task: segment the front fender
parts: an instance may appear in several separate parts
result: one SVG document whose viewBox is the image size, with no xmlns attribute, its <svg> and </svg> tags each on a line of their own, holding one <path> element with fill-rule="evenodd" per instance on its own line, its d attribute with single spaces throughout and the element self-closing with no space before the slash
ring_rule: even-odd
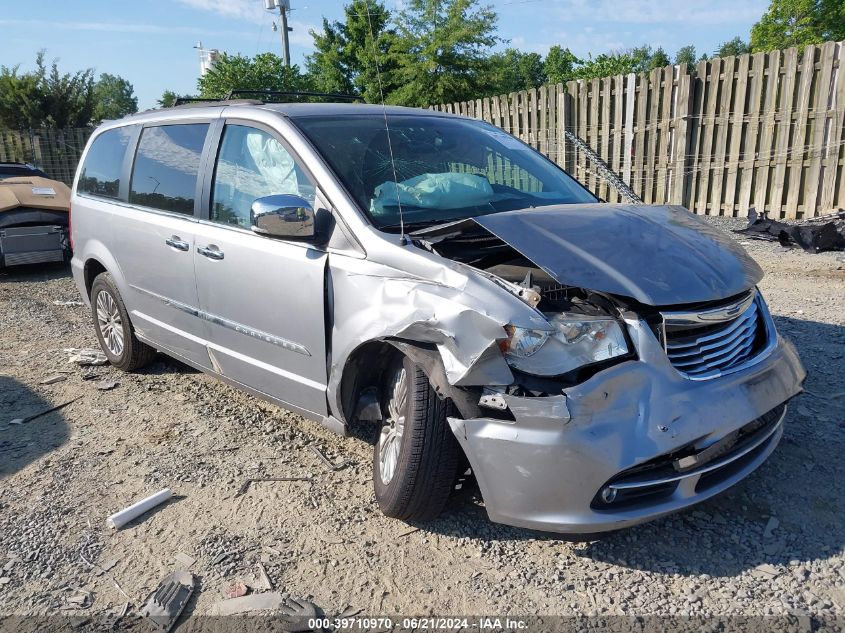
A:
<svg viewBox="0 0 845 633">
<path fill-rule="evenodd" d="M 535 318 L 534 310 L 485 279 L 471 275 L 450 275 L 453 284 L 415 277 L 397 269 L 370 261 L 344 257 L 330 258 L 329 267 L 332 311 L 331 352 L 327 398 L 334 411 L 341 415 L 343 410 L 340 386 L 348 360 L 359 347 L 373 341 L 393 338 L 436 346 L 449 384 L 455 386 L 488 385 L 506 385 L 513 383 L 513 376 L 498 347 L 498 340 L 506 337 L 504 325 L 511 322 L 525 322 Z"/>
</svg>

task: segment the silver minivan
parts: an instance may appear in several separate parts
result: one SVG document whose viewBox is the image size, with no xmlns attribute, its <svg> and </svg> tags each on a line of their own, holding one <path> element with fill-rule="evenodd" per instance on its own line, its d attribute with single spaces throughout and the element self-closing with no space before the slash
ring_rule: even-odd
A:
<svg viewBox="0 0 845 633">
<path fill-rule="evenodd" d="M 707 499 L 743 479 L 771 455 L 782 435 L 787 401 L 801 391 L 805 374 L 794 347 L 779 336 L 757 286 L 763 272 L 736 242 L 680 207 L 604 204 L 554 163 L 510 135 L 484 122 L 427 110 L 348 104 L 270 104 L 232 101 L 188 105 L 144 113 L 101 125 L 91 137 L 78 169 L 72 196 L 73 275 L 90 308 L 97 336 L 111 364 L 125 371 L 137 370 L 161 352 L 344 434 L 352 423 L 378 425 L 373 462 L 375 496 L 384 514 L 407 520 L 430 520 L 443 510 L 458 475 L 471 468 L 492 521 L 564 533 L 592 533 L 636 524 Z"/>
</svg>

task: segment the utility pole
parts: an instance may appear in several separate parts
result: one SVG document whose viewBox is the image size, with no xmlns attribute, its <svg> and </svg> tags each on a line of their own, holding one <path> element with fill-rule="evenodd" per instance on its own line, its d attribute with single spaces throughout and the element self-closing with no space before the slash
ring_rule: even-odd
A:
<svg viewBox="0 0 845 633">
<path fill-rule="evenodd" d="M 290 67 L 290 61 L 289 34 L 293 29 L 288 27 L 287 14 L 290 10 L 290 0 L 264 0 L 266 9 L 272 11 L 278 8 L 280 16 L 280 27 L 283 49 L 283 59 L 285 67 Z"/>
</svg>

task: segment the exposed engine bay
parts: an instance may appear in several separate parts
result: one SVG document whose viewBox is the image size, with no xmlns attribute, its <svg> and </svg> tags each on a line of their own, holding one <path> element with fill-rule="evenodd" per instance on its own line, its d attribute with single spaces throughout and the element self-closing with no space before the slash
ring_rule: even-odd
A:
<svg viewBox="0 0 845 633">
<path fill-rule="evenodd" d="M 421 248 L 477 269 L 539 311 L 554 325 L 559 315 L 582 315 L 586 319 L 611 319 L 620 323 L 624 313 L 630 308 L 622 299 L 603 293 L 561 284 L 545 271 L 502 240 L 480 226 L 465 227 L 457 234 L 437 236 L 430 240 L 417 236 L 414 241 Z M 509 408 L 502 395 L 522 397 L 552 397 L 560 394 L 562 388 L 582 382 L 607 366 L 636 357 L 633 345 L 620 326 L 622 353 L 610 358 L 583 364 L 557 375 L 540 375 L 518 362 L 511 362 L 515 383 L 498 390 L 485 389 L 480 399 L 481 406 L 504 411 Z"/>
<path fill-rule="evenodd" d="M 621 308 L 622 304 L 614 306 L 611 298 L 602 294 L 559 283 L 548 273 L 504 241 L 477 225 L 473 230 L 464 229 L 458 234 L 439 236 L 432 239 L 417 237 L 414 241 L 422 248 L 452 260 L 469 265 L 518 287 L 517 294 L 533 307 L 544 313 L 572 311 L 589 315 L 608 314 L 607 309 Z M 415 237 L 420 234 L 411 234 Z"/>
<path fill-rule="evenodd" d="M 668 217 L 675 220 L 671 230 L 659 229 L 649 232 L 652 222 L 622 213 L 616 207 L 606 223 L 622 230 L 648 232 L 640 244 L 609 250 L 603 235 L 579 233 L 579 213 L 549 211 L 535 212 L 541 219 L 557 227 L 550 240 L 533 226 L 524 232 L 518 224 L 509 225 L 500 213 L 422 229 L 410 234 L 416 245 L 438 255 L 473 267 L 541 313 L 549 323 L 549 331 L 504 327 L 510 337 L 499 346 L 517 380 L 502 392 L 526 397 L 559 394 L 561 389 L 580 383 L 605 368 L 638 357 L 624 322 L 641 321 L 669 353 L 679 370 L 691 377 L 710 375 L 762 349 L 766 343 L 764 328 L 758 326 L 757 302 L 750 287 L 734 286 L 735 295 L 698 300 L 709 285 L 725 293 L 720 278 L 738 268 L 746 272 L 746 283 L 758 277 L 758 270 L 736 253 L 736 260 L 723 256 L 724 270 L 713 268 L 712 280 L 701 273 L 686 296 L 683 287 L 672 296 L 666 292 L 667 282 L 676 273 L 665 264 L 681 267 L 686 263 L 676 254 L 678 234 L 687 243 L 686 227 L 675 218 L 676 212 L 668 208 Z M 723 349 L 717 349 L 715 359 L 708 355 L 700 357 L 684 347 L 693 335 L 722 337 L 718 325 L 683 331 L 665 325 L 664 314 L 681 310 L 705 311 L 740 302 L 743 315 L 734 329 L 747 338 L 735 342 L 728 329 Z M 702 252 L 714 245 L 707 235 L 698 235 L 697 251 Z M 642 257 L 643 241 L 655 241 L 652 260 Z M 626 264 L 627 250 L 638 251 L 639 265 Z M 567 225 L 575 227 L 570 233 L 578 236 L 578 241 L 561 238 Z M 581 281 L 591 280 L 593 287 L 565 283 L 570 276 Z"/>
</svg>

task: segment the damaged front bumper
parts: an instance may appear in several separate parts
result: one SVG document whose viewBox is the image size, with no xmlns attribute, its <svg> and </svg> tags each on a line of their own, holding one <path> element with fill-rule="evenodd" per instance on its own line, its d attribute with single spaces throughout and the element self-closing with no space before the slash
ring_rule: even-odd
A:
<svg viewBox="0 0 845 633">
<path fill-rule="evenodd" d="M 700 502 L 732 486 L 757 468 L 773 451 L 783 433 L 784 403 L 800 392 L 805 373 L 793 344 L 780 338 L 764 359 L 741 371 L 709 381 L 689 381 L 671 366 L 657 341 L 642 330 L 640 334 L 640 360 L 625 362 L 600 372 L 582 384 L 563 390 L 563 396 L 507 399 L 514 421 L 491 418 L 448 419 L 476 475 L 490 519 L 503 524 L 564 533 L 596 533 L 637 524 Z"/>
</svg>

